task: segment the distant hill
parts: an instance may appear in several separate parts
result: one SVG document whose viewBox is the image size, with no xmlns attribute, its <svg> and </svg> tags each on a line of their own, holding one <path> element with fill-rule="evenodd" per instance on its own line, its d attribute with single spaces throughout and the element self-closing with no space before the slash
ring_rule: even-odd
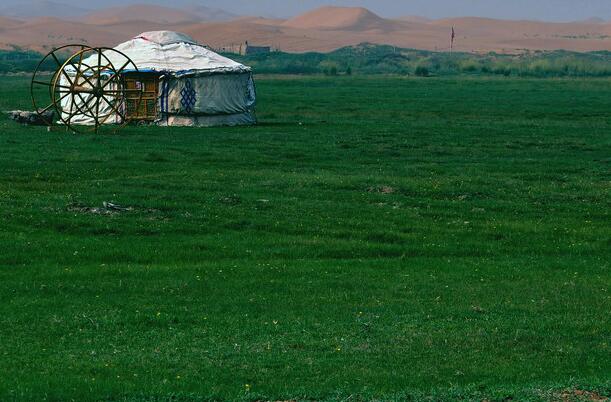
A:
<svg viewBox="0 0 611 402">
<path fill-rule="evenodd" d="M 58 45 L 67 44 L 80 43 L 93 45 L 109 43 L 118 43 L 124 39 L 124 35 L 119 32 L 115 32 L 89 24 L 74 22 L 70 22 L 54 17 L 42 17 L 23 22 L 9 29 L 0 31 L 0 47 L 6 48 L 7 44 L 29 49 L 40 51 L 44 51 Z"/>
<path fill-rule="evenodd" d="M 41 17 L 56 17 L 69 18 L 83 16 L 92 10 L 82 7 L 78 4 L 63 2 L 59 2 L 47 0 L 38 0 L 33 2 L 26 2 L 19 4 L 6 6 L 0 5 L 0 15 L 21 19 L 25 19 Z"/>
<path fill-rule="evenodd" d="M 398 20 L 407 22 L 424 23 L 428 23 L 432 21 L 430 18 L 414 15 L 411 15 L 407 16 L 403 16 L 398 18 Z"/>
<path fill-rule="evenodd" d="M 23 21 L 18 20 L 1 16 L 0 17 L 0 31 L 1 31 L 13 28 L 23 23 Z"/>
<path fill-rule="evenodd" d="M 575 21 L 577 22 L 590 23 L 599 24 L 603 24 L 607 22 L 607 21 L 601 18 L 596 17 L 592 17 L 581 21 Z"/>
<path fill-rule="evenodd" d="M 98 25 L 107 25 L 121 23 L 128 21 L 144 21 L 156 24 L 179 24 L 208 21 L 228 20 L 237 17 L 233 15 L 222 10 L 214 9 L 199 5 L 194 5 L 184 9 L 176 9 L 157 5 L 139 4 L 129 5 L 130 6 L 113 7 L 89 13 L 84 17 L 83 22 Z"/>
<path fill-rule="evenodd" d="M 30 19 L 10 17 L 0 20 L 0 48 L 18 47 L 38 50 L 77 41 L 89 44 L 111 46 L 127 40 L 143 31 L 164 29 L 185 32 L 200 42 L 215 48 L 222 48 L 248 41 L 256 45 L 268 45 L 289 52 L 329 51 L 362 43 L 386 44 L 398 47 L 437 51 L 450 50 L 450 29 L 455 28 L 456 36 L 454 44 L 454 51 L 482 53 L 492 52 L 515 54 L 539 50 L 566 50 L 584 52 L 611 49 L 611 23 L 597 20 L 568 23 L 554 23 L 535 21 L 517 21 L 470 17 L 434 20 L 413 16 L 391 19 L 383 18 L 364 8 L 352 7 L 323 7 L 289 19 L 274 19 L 255 17 L 238 17 L 224 11 L 191 4 L 184 9 L 173 7 L 170 3 L 164 6 L 140 5 L 108 8 L 71 17 L 66 14 L 59 17 Z M 84 11 L 78 7 L 71 12 L 79 13 Z M 47 6 L 58 3 L 46 2 Z"/>
<path fill-rule="evenodd" d="M 239 17 L 238 15 L 231 13 L 221 9 L 213 8 L 208 7 L 200 5 L 191 5 L 183 8 L 188 12 L 198 16 L 201 20 L 206 21 L 227 21 L 235 19 Z"/>
<path fill-rule="evenodd" d="M 304 29 L 344 30 L 353 31 L 364 31 L 372 29 L 384 29 L 394 24 L 392 21 L 384 19 L 364 8 L 338 7 L 323 7 L 290 19 L 282 23 L 282 26 L 293 28 Z"/>
<path fill-rule="evenodd" d="M 137 4 L 128 6 L 114 7 L 92 12 L 86 15 L 82 21 L 86 23 L 97 25 L 107 25 L 120 23 L 128 21 L 145 21 L 150 23 L 163 24 L 172 24 L 190 22 L 195 22 L 199 20 L 198 16 L 183 10 L 174 9 L 162 6 Z"/>
</svg>

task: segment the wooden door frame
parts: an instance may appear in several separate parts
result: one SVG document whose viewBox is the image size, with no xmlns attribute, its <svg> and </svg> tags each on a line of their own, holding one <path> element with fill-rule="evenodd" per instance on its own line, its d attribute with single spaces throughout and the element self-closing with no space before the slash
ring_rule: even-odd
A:
<svg viewBox="0 0 611 402">
<path fill-rule="evenodd" d="M 140 72 L 138 73 L 128 73 L 124 74 L 124 78 L 127 89 L 140 89 L 137 85 L 144 85 L 144 90 L 139 107 L 135 110 L 130 110 L 130 98 L 129 91 L 126 97 L 126 119 L 129 121 L 154 121 L 158 119 L 159 113 L 157 105 L 158 101 L 159 91 L 160 74 L 156 73 Z M 139 93 L 138 96 L 131 97 L 132 101 L 139 97 Z"/>
</svg>

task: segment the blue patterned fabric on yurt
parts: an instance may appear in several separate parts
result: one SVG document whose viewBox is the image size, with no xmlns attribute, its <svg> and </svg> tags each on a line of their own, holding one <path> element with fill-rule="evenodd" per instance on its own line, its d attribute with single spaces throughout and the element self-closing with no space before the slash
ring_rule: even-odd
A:
<svg viewBox="0 0 611 402">
<path fill-rule="evenodd" d="M 181 99 L 181 105 L 186 113 L 191 113 L 195 105 L 197 99 L 195 90 L 193 88 L 191 80 L 186 79 L 184 88 L 180 91 Z"/>
</svg>

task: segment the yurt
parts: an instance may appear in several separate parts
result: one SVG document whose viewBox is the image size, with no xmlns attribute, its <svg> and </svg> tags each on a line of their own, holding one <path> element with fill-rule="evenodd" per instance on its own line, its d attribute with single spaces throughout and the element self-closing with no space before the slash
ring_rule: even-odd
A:
<svg viewBox="0 0 611 402">
<path fill-rule="evenodd" d="M 241 64 L 207 49 L 185 34 L 169 31 L 156 31 L 143 33 L 126 42 L 114 47 L 122 53 L 107 51 L 103 57 L 116 66 L 122 64 L 121 53 L 129 57 L 136 68 L 122 70 L 128 87 L 140 89 L 142 93 L 137 102 L 128 98 L 122 115 L 129 121 L 146 122 L 153 124 L 175 126 L 197 126 L 208 127 L 213 126 L 254 124 L 256 120 L 254 112 L 256 97 L 254 81 L 250 67 Z M 71 124 L 94 124 L 93 119 L 86 112 L 71 117 Z M 117 123 L 122 119 L 118 116 L 112 116 L 104 123 Z M 76 75 L 73 64 L 66 69 L 67 75 Z M 82 66 L 97 64 L 95 60 L 82 60 Z"/>
</svg>

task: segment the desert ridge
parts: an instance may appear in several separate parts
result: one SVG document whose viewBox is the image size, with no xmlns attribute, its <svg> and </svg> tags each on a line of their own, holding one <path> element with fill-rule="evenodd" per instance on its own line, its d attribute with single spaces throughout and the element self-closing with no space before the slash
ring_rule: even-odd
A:
<svg viewBox="0 0 611 402">
<path fill-rule="evenodd" d="M 0 48 L 17 47 L 36 50 L 44 50 L 69 42 L 80 42 L 92 45 L 112 46 L 143 31 L 156 30 L 172 30 L 187 33 L 200 42 L 214 48 L 219 48 L 247 41 L 261 45 L 267 45 L 286 52 L 331 51 L 341 47 L 364 43 L 385 44 L 408 48 L 437 51 L 448 50 L 450 31 L 454 26 L 456 33 L 455 50 L 470 52 L 492 52 L 515 53 L 537 50 L 599 51 L 611 49 L 611 23 L 595 19 L 580 22 L 562 23 L 503 20 L 469 17 L 433 20 L 416 16 L 399 17 L 391 19 L 382 17 L 365 8 L 355 7 L 322 7 L 288 19 L 274 19 L 258 17 L 239 17 L 223 11 L 197 6 L 185 10 L 153 5 L 131 5 L 122 7 L 111 7 L 79 16 L 65 17 L 43 17 L 28 19 L 0 16 Z"/>
</svg>

